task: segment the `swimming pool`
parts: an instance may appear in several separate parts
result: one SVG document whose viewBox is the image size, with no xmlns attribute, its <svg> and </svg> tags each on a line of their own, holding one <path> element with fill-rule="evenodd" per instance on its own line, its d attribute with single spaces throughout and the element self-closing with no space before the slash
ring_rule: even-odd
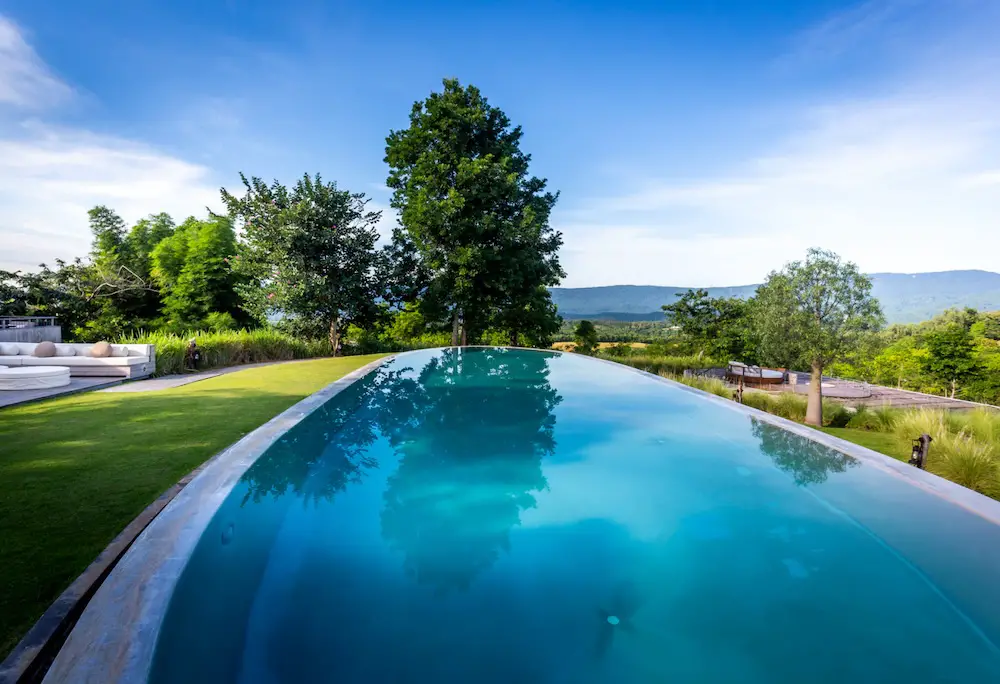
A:
<svg viewBox="0 0 1000 684">
<path fill-rule="evenodd" d="M 171 558 L 179 577 L 162 598 L 166 614 L 136 614 L 132 638 L 150 642 L 148 663 L 125 648 L 127 664 L 107 680 L 147 675 L 150 682 L 539 682 L 1000 682 L 1000 531 L 993 502 L 855 449 L 843 454 L 785 429 L 781 421 L 620 366 L 574 355 L 524 350 L 470 348 L 414 352 L 397 356 L 349 385 L 290 429 L 205 506 L 220 501 L 188 558 Z M 109 611 L 122 584 L 161 534 L 149 529 L 98 594 L 92 611 Z M 85 635 L 99 624 L 85 615 L 68 645 L 80 652 L 87 640 L 108 648 L 108 633 Z M 49 673 L 53 679 L 87 671 L 83 661 L 63 661 Z"/>
</svg>

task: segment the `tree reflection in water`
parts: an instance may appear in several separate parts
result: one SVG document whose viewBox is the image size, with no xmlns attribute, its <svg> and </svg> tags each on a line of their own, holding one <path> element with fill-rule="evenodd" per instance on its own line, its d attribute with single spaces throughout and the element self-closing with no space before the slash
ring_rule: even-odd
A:
<svg viewBox="0 0 1000 684">
<path fill-rule="evenodd" d="M 267 496 L 276 498 L 290 493 L 305 500 L 331 500 L 349 484 L 360 481 L 366 469 L 379 466 L 366 452 L 382 432 L 391 433 L 399 428 L 393 423 L 404 425 L 417 423 L 414 408 L 422 403 L 418 398 L 422 391 L 415 379 L 406 376 L 411 368 L 380 368 L 344 389 L 335 399 L 320 407 L 300 424 L 287 433 L 261 456 L 240 479 L 249 487 L 242 503 L 259 502 Z"/>
<path fill-rule="evenodd" d="M 520 523 L 520 512 L 535 505 L 534 494 L 547 488 L 540 461 L 555 450 L 553 410 L 562 399 L 548 382 L 548 353 L 475 348 L 446 350 L 433 356 L 414 378 L 413 368 L 381 368 L 353 384 L 273 445 L 241 478 L 248 489 L 242 503 L 291 494 L 306 501 L 329 500 L 378 464 L 367 452 L 381 434 L 400 457 L 398 468 L 388 479 L 381 519 L 382 535 L 389 547 L 403 554 L 406 573 L 439 592 L 466 587 L 509 547 L 509 530 Z"/>
<path fill-rule="evenodd" d="M 449 350 L 429 363 L 420 374 L 423 391 L 420 422 L 409 424 L 391 436 L 401 460 L 397 471 L 389 479 L 382 516 L 382 533 L 391 548 L 403 553 L 405 570 L 420 583 L 432 586 L 438 593 L 467 588 L 473 579 L 496 561 L 501 550 L 509 549 L 509 530 L 520 523 L 520 512 L 535 505 L 534 493 L 547 487 L 540 460 L 555 451 L 553 410 L 561 400 L 548 381 L 548 354 L 475 349 Z"/>
<path fill-rule="evenodd" d="M 777 467 L 792 476 L 797 485 L 816 485 L 824 482 L 830 473 L 841 473 L 860 464 L 858 460 L 788 431 L 751 417 L 753 435 L 759 440 L 760 450 L 771 458 Z"/>
</svg>

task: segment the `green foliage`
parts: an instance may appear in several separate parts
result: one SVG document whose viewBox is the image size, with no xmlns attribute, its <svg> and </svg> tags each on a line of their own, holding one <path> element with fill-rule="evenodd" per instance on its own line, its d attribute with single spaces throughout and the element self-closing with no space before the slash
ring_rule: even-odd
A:
<svg viewBox="0 0 1000 684">
<path fill-rule="evenodd" d="M 734 395 L 734 390 L 721 380 L 714 378 L 692 375 L 674 374 L 665 372 L 660 374 L 661 376 L 714 395 L 728 399 L 732 399 Z"/>
<path fill-rule="evenodd" d="M 332 348 L 337 349 L 341 328 L 351 323 L 367 327 L 374 322 L 378 314 L 377 300 L 382 292 L 381 274 L 386 270 L 386 253 L 376 249 L 378 212 L 368 211 L 364 194 L 339 190 L 335 183 L 324 183 L 318 174 L 314 178 L 306 174 L 290 190 L 276 181 L 269 186 L 257 177 L 249 179 L 240 174 L 246 191 L 240 198 L 223 189 L 222 196 L 231 217 L 239 223 L 243 239 L 232 269 L 245 280 L 237 287 L 247 306 L 260 321 L 275 313 L 298 319 L 301 327 L 312 325 L 313 335 L 328 334 Z"/>
<path fill-rule="evenodd" d="M 633 355 L 636 351 L 630 344 L 624 343 L 619 343 L 602 350 L 602 354 L 619 359 L 623 357 L 628 357 Z"/>
<path fill-rule="evenodd" d="M 872 284 L 870 278 L 861 273 L 855 264 L 843 261 L 835 253 L 811 248 L 805 261 L 789 263 L 781 272 L 773 272 L 757 291 L 753 317 L 762 360 L 769 364 L 787 368 L 802 364 L 821 369 L 859 347 L 882 326 L 884 320 L 878 302 L 871 294 Z"/>
<path fill-rule="evenodd" d="M 671 377 L 682 375 L 685 370 L 699 370 L 708 368 L 713 364 L 705 358 L 692 355 L 686 356 L 674 356 L 646 354 L 646 350 L 636 350 L 628 356 L 619 356 L 607 353 L 607 350 L 601 350 L 598 355 L 635 368 L 659 375 L 667 375 Z"/>
<path fill-rule="evenodd" d="M 236 253 L 236 237 L 230 219 L 213 215 L 205 222 L 190 217 L 172 233 L 157 244 L 151 255 L 152 270 L 151 275 L 160 287 L 163 295 L 163 314 L 167 320 L 168 327 L 181 330 L 207 323 L 207 317 L 214 313 L 227 315 L 235 324 L 237 316 L 249 323 L 241 310 L 235 288 L 236 279 L 228 263 Z"/>
<path fill-rule="evenodd" d="M 221 332 L 237 330 L 239 326 L 235 318 L 227 312 L 211 312 L 204 319 L 205 328 L 214 332 Z"/>
<path fill-rule="evenodd" d="M 556 285 L 564 274 L 556 256 L 563 239 L 547 223 L 558 196 L 545 190 L 547 181 L 528 175 L 530 156 L 520 151 L 521 132 L 500 109 L 490 105 L 475 86 L 462 87 L 457 80 L 447 79 L 442 90 L 413 105 L 408 128 L 391 132 L 386 141 L 387 185 L 393 189 L 392 206 L 400 212 L 401 229 L 393 242 L 405 241 L 413 247 L 427 280 L 422 294 L 426 313 L 450 319 L 472 340 L 490 327 L 507 330 L 513 344 L 523 336 L 535 345 L 546 341 L 558 328 L 558 319 L 546 286 Z"/>
<path fill-rule="evenodd" d="M 975 353 L 972 337 L 968 328 L 958 323 L 953 323 L 933 332 L 925 337 L 927 354 L 922 363 L 923 369 L 933 377 L 950 386 L 952 398 L 956 394 L 958 387 L 974 377 L 981 368 Z"/>
<path fill-rule="evenodd" d="M 850 418 L 846 426 L 847 428 L 878 432 L 893 432 L 895 420 L 899 410 L 887 406 L 874 409 L 863 404 L 856 407 L 855 413 Z"/>
<path fill-rule="evenodd" d="M 578 323 L 574 332 L 574 350 L 578 353 L 590 355 L 594 354 L 598 346 L 597 332 L 592 322 L 585 320 L 578 321 Z"/>
<path fill-rule="evenodd" d="M 754 302 L 733 297 L 727 298 L 709 298 L 707 290 L 699 289 L 679 294 L 676 302 L 662 307 L 670 324 L 679 328 L 682 335 L 689 341 L 693 348 L 705 350 L 710 356 L 721 361 L 739 360 L 748 363 L 755 363 L 757 356 L 751 326 L 751 310 Z"/>
<path fill-rule="evenodd" d="M 226 331 L 222 332 L 190 331 L 180 334 L 161 332 L 146 333 L 120 339 L 119 344 L 156 344 L 156 375 L 180 373 L 184 372 L 184 351 L 191 338 L 195 338 L 203 358 L 200 367 L 204 369 L 263 362 L 330 356 L 332 351 L 327 339 L 303 340 L 275 330 L 263 328 L 255 330 Z"/>
<path fill-rule="evenodd" d="M 872 280 L 861 273 L 855 264 L 843 261 L 834 253 L 818 249 L 810 249 L 804 262 L 791 262 L 781 272 L 773 272 L 758 290 L 750 309 L 758 352 L 763 361 L 786 368 L 804 365 L 812 370 L 813 377 L 807 411 L 807 422 L 818 427 L 823 423 L 820 380 L 824 367 L 867 345 L 885 321 L 877 300 L 871 294 Z"/>
<path fill-rule="evenodd" d="M 668 323 L 660 321 L 619 322 L 611 321 L 592 321 L 598 333 L 599 342 L 632 342 L 651 343 L 670 339 L 679 340 L 679 336 L 671 329 Z M 571 342 L 577 320 L 563 320 L 557 332 L 553 337 L 554 342 Z"/>
<path fill-rule="evenodd" d="M 995 442 L 984 442 L 964 433 L 958 434 L 944 434 L 933 443 L 927 463 L 928 470 L 970 489 L 995 498 L 1000 496 L 1000 455 Z"/>
</svg>

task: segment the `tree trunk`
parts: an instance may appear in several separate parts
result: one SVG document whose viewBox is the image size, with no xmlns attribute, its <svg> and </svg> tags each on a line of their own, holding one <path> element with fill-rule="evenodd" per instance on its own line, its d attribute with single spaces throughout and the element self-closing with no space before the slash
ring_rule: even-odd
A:
<svg viewBox="0 0 1000 684">
<path fill-rule="evenodd" d="M 461 339 L 461 344 L 463 347 L 468 345 L 467 326 L 463 316 Z"/>
<path fill-rule="evenodd" d="M 820 363 L 814 362 L 811 369 L 811 377 L 808 392 L 808 398 L 805 422 L 810 425 L 817 426 L 822 426 L 823 419 L 822 410 L 822 386 L 821 388 L 823 366 Z"/>
<path fill-rule="evenodd" d="M 339 344 L 340 340 L 339 325 L 339 321 L 337 317 L 332 317 L 329 328 L 329 339 L 333 353 L 333 356 L 339 356 Z"/>
<path fill-rule="evenodd" d="M 512 330 L 510 334 L 510 346 L 514 347 L 518 347 L 519 336 L 517 330 Z"/>
<path fill-rule="evenodd" d="M 951 382 L 951 391 L 950 398 L 953 399 L 955 398 L 957 387 L 957 383 L 954 379 Z"/>
<path fill-rule="evenodd" d="M 457 307 L 453 310 L 452 325 L 452 339 L 451 344 L 453 347 L 458 346 L 459 338 L 459 312 Z"/>
</svg>

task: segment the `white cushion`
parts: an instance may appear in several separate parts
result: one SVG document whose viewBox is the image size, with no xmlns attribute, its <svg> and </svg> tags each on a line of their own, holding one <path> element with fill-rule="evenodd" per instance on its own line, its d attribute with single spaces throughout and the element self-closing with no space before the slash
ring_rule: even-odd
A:
<svg viewBox="0 0 1000 684">
<path fill-rule="evenodd" d="M 32 357 L 23 359 L 21 366 L 65 366 L 69 367 L 78 366 L 89 367 L 110 366 L 129 366 L 138 365 L 148 362 L 148 357 L 104 357 L 98 358 L 83 356 L 76 356 L 72 357 L 61 357 L 42 358 Z"/>
<path fill-rule="evenodd" d="M 23 360 L 23 357 L 17 356 L 0 356 L 0 364 L 11 366 L 20 366 Z"/>
<path fill-rule="evenodd" d="M 0 390 L 29 390 L 58 387 L 70 384 L 70 369 L 65 367 L 59 368 L 54 367 L 44 368 L 27 368 L 21 367 L 0 370 Z"/>
<path fill-rule="evenodd" d="M 5 356 L 17 356 L 20 350 L 17 344 L 11 343 L 0 343 L 0 355 Z"/>
<path fill-rule="evenodd" d="M 112 345 L 110 357 L 127 357 L 130 355 L 128 347 L 121 345 Z"/>
<path fill-rule="evenodd" d="M 56 349 L 55 354 L 56 357 L 71 357 L 76 355 L 76 350 L 72 346 L 59 344 L 54 348 Z"/>
</svg>

